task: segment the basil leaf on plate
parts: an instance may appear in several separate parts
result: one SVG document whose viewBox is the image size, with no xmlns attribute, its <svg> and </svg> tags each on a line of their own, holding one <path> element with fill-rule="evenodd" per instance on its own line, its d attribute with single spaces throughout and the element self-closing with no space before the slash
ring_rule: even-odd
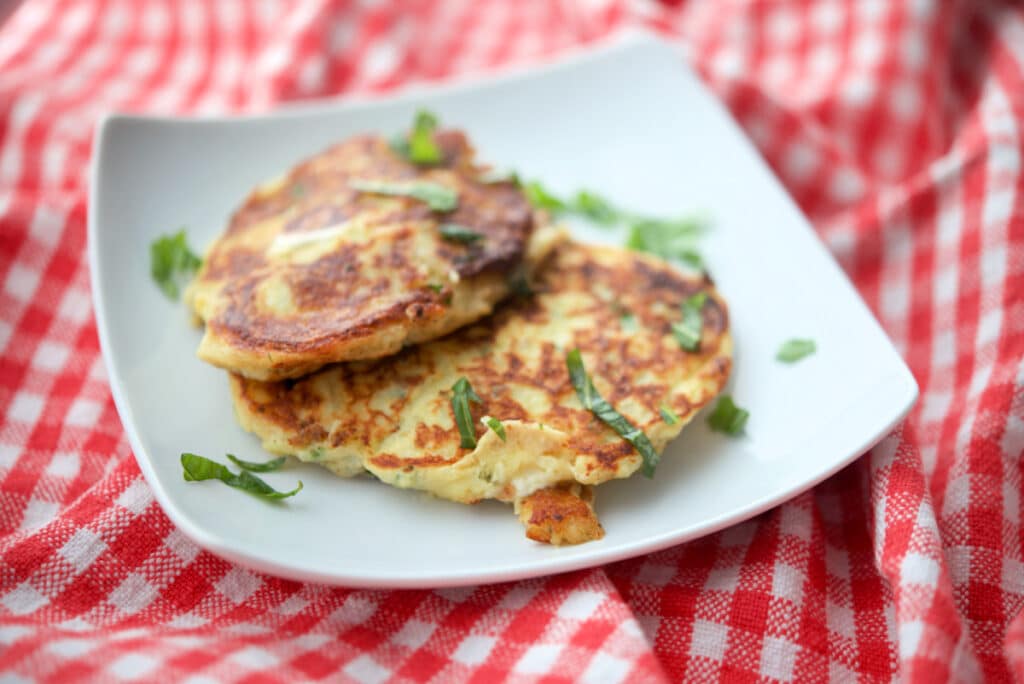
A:
<svg viewBox="0 0 1024 684">
<path fill-rule="evenodd" d="M 180 294 L 180 287 L 194 275 L 203 262 L 187 245 L 185 228 L 176 233 L 162 236 L 150 244 L 151 276 L 167 297 L 176 301 Z"/>
<path fill-rule="evenodd" d="M 630 231 L 625 245 L 636 251 L 647 252 L 666 259 L 676 259 L 698 269 L 703 269 L 703 260 L 695 248 L 696 240 L 706 229 L 704 222 L 697 218 L 690 217 L 679 219 L 668 219 L 634 218 L 630 223 Z"/>
<path fill-rule="evenodd" d="M 579 190 L 571 201 L 561 199 L 549 191 L 539 181 L 532 181 L 523 188 L 533 207 L 547 210 L 554 215 L 571 214 L 579 216 L 603 227 L 628 226 L 629 230 L 625 245 L 636 251 L 647 252 L 666 259 L 680 261 L 697 270 L 704 270 L 704 260 L 696 248 L 696 240 L 706 229 L 705 221 L 697 217 L 688 217 L 673 219 L 652 218 L 619 209 L 611 202 L 602 196 L 590 190 Z"/>
<path fill-rule="evenodd" d="M 523 188 L 527 198 L 533 207 L 540 209 L 545 209 L 555 215 L 562 213 L 568 209 L 567 204 L 546 190 L 540 182 L 536 181 L 529 181 Z"/>
<path fill-rule="evenodd" d="M 730 396 L 724 395 L 719 400 L 713 411 L 709 415 L 707 421 L 712 429 L 732 436 L 736 436 L 743 432 L 746 423 L 750 412 L 735 405 Z"/>
<path fill-rule="evenodd" d="M 599 224 L 607 226 L 613 225 L 621 221 L 622 217 L 610 202 L 593 192 L 586 190 L 581 190 L 576 195 L 572 208 L 574 212 Z"/>
<path fill-rule="evenodd" d="M 814 340 L 808 339 L 799 339 L 795 338 L 789 340 L 782 345 L 776 355 L 777 360 L 788 363 L 793 363 L 802 359 L 816 352 L 816 344 Z"/>
<path fill-rule="evenodd" d="M 277 491 L 264 481 L 247 470 L 243 470 L 238 474 L 233 473 L 225 466 L 202 456 L 190 453 L 182 453 L 180 458 L 183 469 L 183 476 L 186 481 L 218 480 L 231 487 L 242 490 L 268 500 L 278 500 L 293 496 L 303 489 L 303 483 L 299 481 L 298 486 L 293 490 L 286 492 Z"/>
</svg>

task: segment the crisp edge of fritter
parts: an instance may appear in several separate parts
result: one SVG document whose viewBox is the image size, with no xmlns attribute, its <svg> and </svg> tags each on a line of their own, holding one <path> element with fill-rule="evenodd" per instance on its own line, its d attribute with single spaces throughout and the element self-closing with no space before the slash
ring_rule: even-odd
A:
<svg viewBox="0 0 1024 684">
<path fill-rule="evenodd" d="M 530 278 L 533 271 L 568 236 L 563 228 L 540 222 L 531 232 L 520 268 L 512 273 L 485 272 L 462 280 L 454 289 L 449 304 L 435 306 L 397 305 L 382 313 L 379 322 L 367 322 L 352 336 L 342 336 L 318 350 L 315 358 L 311 358 L 310 350 L 262 352 L 239 348 L 216 336 L 207 325 L 196 355 L 207 363 L 252 379 L 269 382 L 297 378 L 307 375 L 330 363 L 377 359 L 393 355 L 405 347 L 436 339 L 491 314 L 499 304 L 514 292 L 514 281 L 520 278 Z"/>
</svg>

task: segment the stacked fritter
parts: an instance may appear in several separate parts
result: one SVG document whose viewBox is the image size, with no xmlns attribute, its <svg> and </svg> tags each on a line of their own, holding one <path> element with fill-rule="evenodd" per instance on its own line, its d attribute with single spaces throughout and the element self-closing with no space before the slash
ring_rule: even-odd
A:
<svg viewBox="0 0 1024 684">
<path fill-rule="evenodd" d="M 727 307 L 706 278 L 689 277 L 654 256 L 575 243 L 532 208 L 516 182 L 477 164 L 466 136 L 453 130 L 431 133 L 440 155 L 429 163 L 415 163 L 401 146 L 376 135 L 355 137 L 308 160 L 251 195 L 210 250 L 186 297 L 206 327 L 198 356 L 229 371 L 237 418 L 269 451 L 321 464 L 344 478 L 369 473 L 385 483 L 468 504 L 489 498 L 513 503 L 532 540 L 568 545 L 601 538 L 604 533 L 593 511 L 593 485 L 652 469 L 657 454 L 724 385 L 731 367 Z M 700 297 L 700 342 L 686 350 L 673 332 L 685 304 Z"/>
</svg>

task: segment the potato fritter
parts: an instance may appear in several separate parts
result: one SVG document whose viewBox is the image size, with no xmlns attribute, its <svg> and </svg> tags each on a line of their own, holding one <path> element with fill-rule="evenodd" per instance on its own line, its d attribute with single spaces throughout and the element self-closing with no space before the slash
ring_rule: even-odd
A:
<svg viewBox="0 0 1024 684">
<path fill-rule="evenodd" d="M 446 130 L 435 135 L 443 156 L 439 164 L 420 168 L 396 153 L 382 136 L 356 136 L 298 165 L 284 177 L 256 190 L 233 216 L 225 233 L 213 245 L 185 297 L 206 328 L 197 354 L 207 362 L 254 379 L 271 380 L 299 377 L 332 362 L 388 357 L 406 346 L 434 339 L 488 315 L 558 240 L 552 229 L 536 230 L 533 210 L 515 182 L 488 182 L 464 134 Z M 437 211 L 421 199 L 357 190 L 361 182 L 400 184 L 428 183 L 456 193 L 458 205 L 451 211 Z"/>
</svg>

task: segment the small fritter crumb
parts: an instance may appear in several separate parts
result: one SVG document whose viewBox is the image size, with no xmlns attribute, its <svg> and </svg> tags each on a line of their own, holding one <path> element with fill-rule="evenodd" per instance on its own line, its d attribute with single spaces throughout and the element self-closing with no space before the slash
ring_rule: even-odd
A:
<svg viewBox="0 0 1024 684">
<path fill-rule="evenodd" d="M 515 502 L 515 510 L 526 529 L 526 536 L 535 541 L 556 545 L 574 545 L 603 538 L 604 532 L 593 508 L 593 487 L 571 483 L 539 490 Z"/>
</svg>

